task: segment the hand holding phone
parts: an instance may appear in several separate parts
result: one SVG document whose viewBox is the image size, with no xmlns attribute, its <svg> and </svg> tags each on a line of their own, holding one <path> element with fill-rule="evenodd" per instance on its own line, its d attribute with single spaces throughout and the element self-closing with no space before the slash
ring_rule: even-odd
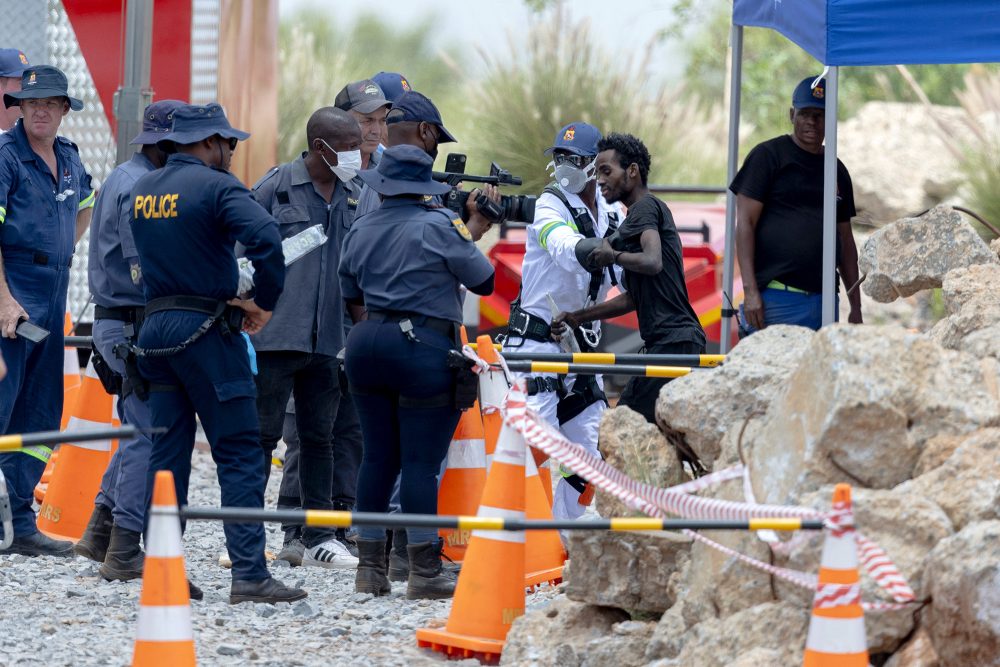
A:
<svg viewBox="0 0 1000 667">
<path fill-rule="evenodd" d="M 26 320 L 20 321 L 15 330 L 16 334 L 34 343 L 40 343 L 51 334 L 49 331 Z"/>
</svg>

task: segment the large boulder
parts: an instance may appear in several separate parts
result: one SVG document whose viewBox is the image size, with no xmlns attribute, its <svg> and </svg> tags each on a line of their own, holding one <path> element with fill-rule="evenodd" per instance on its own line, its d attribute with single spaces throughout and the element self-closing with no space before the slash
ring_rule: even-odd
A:
<svg viewBox="0 0 1000 667">
<path fill-rule="evenodd" d="M 930 337 L 946 348 L 963 350 L 979 356 L 987 355 L 1000 358 L 1000 264 L 990 263 L 954 269 L 945 276 L 942 289 L 944 303 L 950 314 L 938 322 L 929 333 Z"/>
<path fill-rule="evenodd" d="M 616 625 L 631 622 L 629 614 L 617 608 L 592 606 L 559 596 L 547 607 L 531 611 L 515 620 L 508 634 L 501 658 L 501 665 L 524 667 L 539 665 L 565 665 L 569 667 L 582 667 L 588 663 L 586 659 L 593 643 L 595 647 L 610 642 Z M 616 644 L 622 651 L 617 664 L 639 664 L 639 659 L 654 625 L 650 622 L 642 631 L 629 627 L 630 632 L 619 635 L 620 639 Z M 631 635 L 633 631 L 639 636 L 638 640 Z"/>
<path fill-rule="evenodd" d="M 859 271 L 867 277 L 862 286 L 863 291 L 878 302 L 889 302 L 928 289 L 941 287 L 946 274 L 953 269 L 980 264 L 998 263 L 997 256 L 962 217 L 950 207 L 938 206 L 917 218 L 903 218 L 876 231 L 864 244 L 859 255 Z"/>
<path fill-rule="evenodd" d="M 670 487 L 687 481 L 691 478 L 685 472 L 675 448 L 669 444 L 657 426 L 651 424 L 641 415 L 627 407 L 621 406 L 605 412 L 600 425 L 600 449 L 607 463 L 635 480 L 657 487 Z M 596 508 L 599 515 L 606 517 L 641 515 L 638 511 L 632 510 L 611 494 L 599 490 L 596 494 Z"/>
<path fill-rule="evenodd" d="M 1000 556 L 1000 521 L 989 521 L 970 524 L 957 534 L 941 542 L 930 555 L 925 573 L 925 587 L 933 598 L 927 610 L 925 623 L 943 667 L 1000 667 Z"/>
<path fill-rule="evenodd" d="M 566 578 L 566 596 L 576 601 L 634 611 L 663 612 L 676 602 L 679 573 L 690 558 L 691 542 L 689 538 L 670 532 L 644 533 L 593 531 L 576 531 L 571 534 L 568 545 L 570 564 Z"/>
<path fill-rule="evenodd" d="M 730 427 L 756 414 L 764 414 L 774 396 L 801 359 L 814 332 L 806 328 L 778 325 L 765 329 L 741 341 L 729 354 L 721 367 L 710 370 L 700 370 L 670 382 L 661 390 L 656 409 L 657 421 L 668 437 L 682 440 L 708 468 L 719 457 L 722 437 Z"/>
<path fill-rule="evenodd" d="M 957 531 L 976 521 L 1000 519 L 1000 429 L 992 428 L 979 431 L 966 437 L 943 463 L 914 479 L 898 486 L 897 490 L 932 499 L 949 516 Z"/>
<path fill-rule="evenodd" d="M 944 349 L 923 336 L 888 327 L 835 325 L 824 328 L 813 337 L 807 353 L 772 402 L 761 428 L 748 435 L 743 445 L 757 501 L 778 504 L 792 503 L 796 497 L 828 483 L 848 481 L 864 488 L 890 488 L 912 477 L 924 444 L 934 435 L 967 433 L 1000 422 L 1000 402 L 996 382 L 1000 366 L 994 358 L 980 359 L 960 352 Z"/>
</svg>

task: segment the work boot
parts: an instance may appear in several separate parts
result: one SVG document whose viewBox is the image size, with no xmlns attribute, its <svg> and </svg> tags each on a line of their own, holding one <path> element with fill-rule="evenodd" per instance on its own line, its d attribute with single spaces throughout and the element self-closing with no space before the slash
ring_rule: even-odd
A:
<svg viewBox="0 0 1000 667">
<path fill-rule="evenodd" d="M 100 504 L 96 504 L 83 535 L 73 548 L 76 554 L 100 563 L 104 561 L 109 544 L 113 523 L 112 512 L 110 508 Z"/>
<path fill-rule="evenodd" d="M 394 529 L 392 532 L 392 545 L 388 563 L 388 576 L 389 580 L 399 582 L 408 581 L 409 573 L 409 560 L 407 552 L 407 534 L 405 529 Z"/>
<path fill-rule="evenodd" d="M 2 553 L 19 554 L 31 557 L 41 556 L 74 557 L 73 543 L 69 541 L 54 540 L 39 532 L 36 532 L 26 536 L 15 536 L 8 550 Z"/>
<path fill-rule="evenodd" d="M 293 602 L 307 597 L 307 592 L 303 589 L 288 587 L 272 577 L 259 581 L 233 580 L 231 588 L 230 604 L 237 604 L 245 602 L 250 602 L 270 604 L 275 604 L 279 602 Z"/>
<path fill-rule="evenodd" d="M 194 601 L 200 601 L 204 599 L 204 594 L 202 590 L 189 579 L 188 578 L 187 582 L 189 590 L 189 598 Z"/>
<path fill-rule="evenodd" d="M 357 542 L 359 553 L 359 561 L 356 574 L 355 585 L 356 592 L 363 593 L 370 593 L 376 597 L 386 595 L 391 592 L 391 586 L 386 575 L 386 567 L 384 555 L 385 551 L 385 539 L 379 539 L 371 540 L 359 538 Z"/>
<path fill-rule="evenodd" d="M 409 559 L 409 572 L 407 592 L 407 599 L 438 599 L 449 598 L 453 596 L 457 580 L 457 576 L 452 572 L 444 571 L 441 559 L 441 553 L 443 546 L 443 540 L 439 538 L 435 541 L 406 545 Z"/>
<path fill-rule="evenodd" d="M 143 573 L 144 553 L 140 546 L 141 533 L 126 529 L 116 524 L 112 530 L 106 557 L 99 569 L 100 576 L 109 581 L 126 581 L 141 578 Z"/>
</svg>

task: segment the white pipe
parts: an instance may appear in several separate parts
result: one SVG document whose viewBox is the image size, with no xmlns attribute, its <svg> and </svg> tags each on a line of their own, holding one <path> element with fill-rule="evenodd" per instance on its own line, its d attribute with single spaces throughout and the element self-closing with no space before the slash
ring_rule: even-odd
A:
<svg viewBox="0 0 1000 667">
<path fill-rule="evenodd" d="M 738 164 L 739 132 L 743 46 L 743 26 L 733 24 L 731 31 L 731 57 L 729 111 L 729 127 L 727 153 L 727 186 L 732 182 L 736 175 Z M 722 289 L 723 297 L 721 306 L 723 311 L 732 307 L 734 276 L 735 232 L 735 195 L 727 189 L 726 198 L 726 218 Z M 720 352 L 724 354 L 729 351 L 733 320 L 733 316 L 723 315 L 721 321 Z"/>
</svg>

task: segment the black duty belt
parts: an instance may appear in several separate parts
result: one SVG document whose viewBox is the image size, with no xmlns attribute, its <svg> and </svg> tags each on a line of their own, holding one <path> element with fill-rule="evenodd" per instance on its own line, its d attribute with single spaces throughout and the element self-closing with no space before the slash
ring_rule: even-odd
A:
<svg viewBox="0 0 1000 667">
<path fill-rule="evenodd" d="M 428 316 L 422 314 L 397 311 L 368 310 L 368 320 L 380 322 L 399 322 L 409 319 L 415 327 L 426 327 L 453 339 L 458 328 L 458 324 L 450 320 Z"/>
<path fill-rule="evenodd" d="M 225 306 L 225 302 L 214 298 L 195 296 L 178 295 L 158 298 L 149 301 L 145 307 L 145 318 L 155 313 L 168 310 L 181 310 L 195 312 L 218 317 L 222 312 Z"/>
<path fill-rule="evenodd" d="M 95 319 L 102 320 L 112 320 L 135 324 L 142 321 L 144 313 L 144 306 L 130 307 L 114 307 L 112 308 L 95 305 Z"/>
</svg>

